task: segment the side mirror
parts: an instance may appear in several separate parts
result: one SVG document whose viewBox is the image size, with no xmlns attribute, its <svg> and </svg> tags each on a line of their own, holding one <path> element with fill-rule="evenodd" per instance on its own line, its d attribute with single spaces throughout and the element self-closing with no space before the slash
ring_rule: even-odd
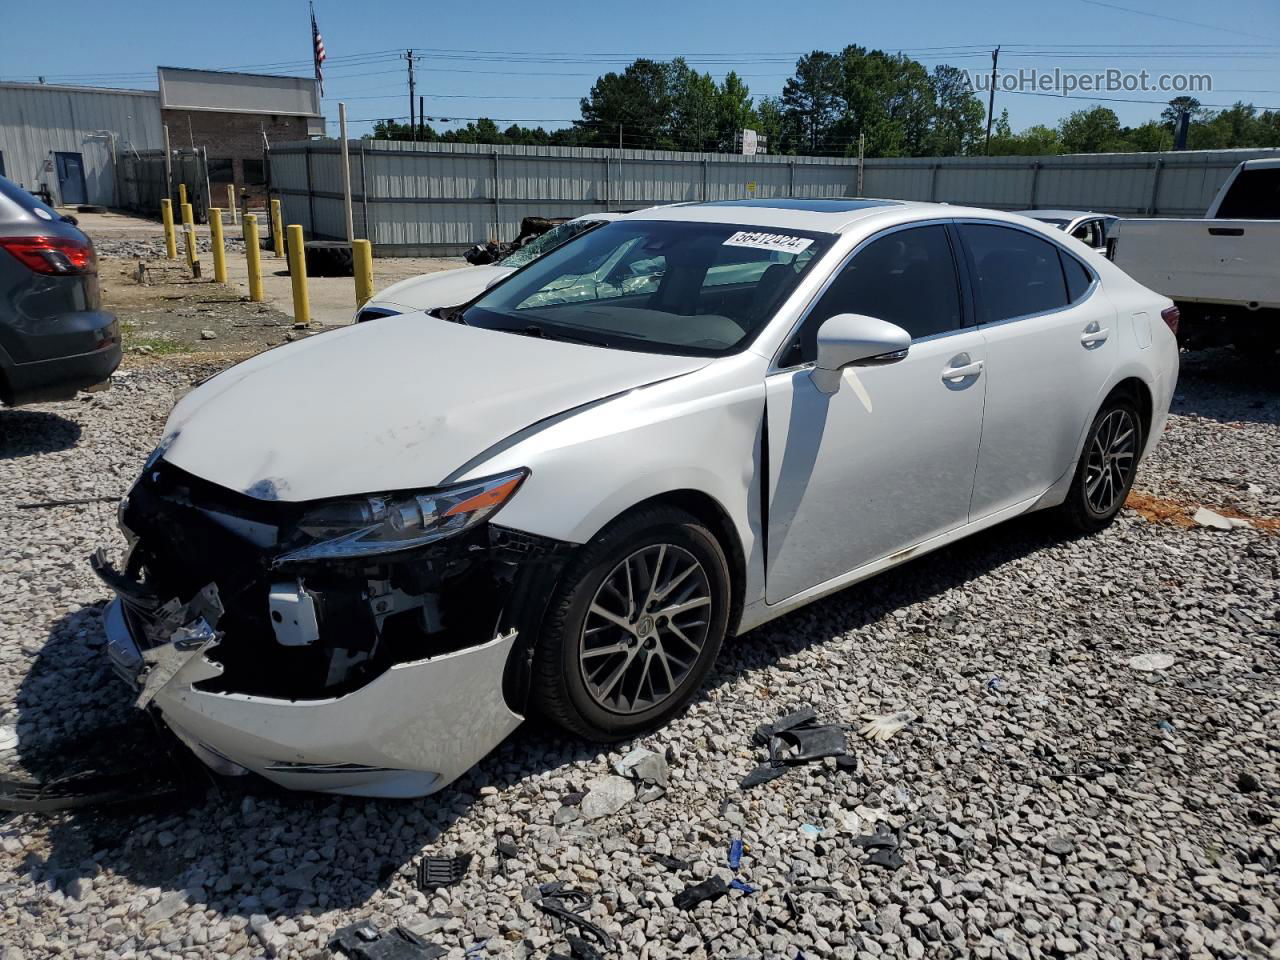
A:
<svg viewBox="0 0 1280 960">
<path fill-rule="evenodd" d="M 901 327 L 873 317 L 857 314 L 838 314 L 825 321 L 818 330 L 816 367 L 821 370 L 835 371 L 851 365 L 878 365 L 896 362 L 905 358 L 911 343 L 911 335 Z"/>
</svg>

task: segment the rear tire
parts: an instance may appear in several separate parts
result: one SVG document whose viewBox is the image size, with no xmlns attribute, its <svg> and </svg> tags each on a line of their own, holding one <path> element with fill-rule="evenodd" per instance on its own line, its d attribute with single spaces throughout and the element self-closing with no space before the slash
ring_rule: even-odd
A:
<svg viewBox="0 0 1280 960">
<path fill-rule="evenodd" d="M 1123 506 L 1132 486 L 1145 440 L 1141 416 L 1135 405 L 1124 397 L 1111 397 L 1106 401 L 1089 428 L 1070 489 L 1060 511 L 1067 525 L 1078 532 L 1093 533 L 1109 525 Z"/>
<path fill-rule="evenodd" d="M 717 655 L 727 629 L 731 594 L 728 562 L 718 541 L 696 517 L 672 507 L 649 507 L 619 519 L 585 545 L 567 567 L 552 598 L 534 657 L 532 695 L 538 711 L 562 728 L 587 739 L 605 742 L 625 739 L 665 723 L 682 711 L 702 684 Z"/>
</svg>

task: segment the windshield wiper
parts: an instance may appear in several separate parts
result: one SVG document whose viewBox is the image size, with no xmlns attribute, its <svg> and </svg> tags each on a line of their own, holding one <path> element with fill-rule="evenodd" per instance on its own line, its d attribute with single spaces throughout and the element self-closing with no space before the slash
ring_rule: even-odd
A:
<svg viewBox="0 0 1280 960">
<path fill-rule="evenodd" d="M 570 335 L 559 331 L 548 332 L 546 328 L 536 324 L 530 324 L 523 327 L 502 328 L 507 332 L 536 338 L 580 343 L 599 346 L 601 342 L 595 339 Z"/>
</svg>

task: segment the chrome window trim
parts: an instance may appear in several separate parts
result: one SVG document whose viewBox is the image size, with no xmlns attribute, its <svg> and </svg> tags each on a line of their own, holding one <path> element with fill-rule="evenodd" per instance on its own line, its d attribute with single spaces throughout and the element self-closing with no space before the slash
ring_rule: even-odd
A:
<svg viewBox="0 0 1280 960">
<path fill-rule="evenodd" d="M 1056 239 L 1019 224 L 973 217 L 964 217 L 953 220 L 958 227 L 966 224 L 1001 227 L 1026 233 L 1048 243 L 1056 248 L 1061 256 L 1069 256 L 1084 267 L 1091 280 L 1082 296 L 1059 307 L 989 322 L 976 324 L 978 329 L 988 329 L 1016 322 L 1055 314 L 1082 304 L 1089 300 L 1100 287 L 1100 278 L 1096 271 L 1082 259 L 1076 256 Z M 973 278 L 975 309 L 979 298 L 977 291 L 976 278 Z M 1067 284 L 1064 275 L 1064 290 Z"/>
<path fill-rule="evenodd" d="M 781 365 L 782 356 L 790 349 L 797 334 L 823 296 L 853 258 L 873 241 L 903 230 L 929 226 L 945 226 L 958 222 L 954 217 L 938 217 L 897 224 L 883 228 L 867 236 L 843 257 L 804 306 L 798 318 L 794 321 L 771 360 L 765 377 L 781 372 L 800 370 L 815 366 L 813 361 L 785 366 Z M 912 343 L 925 342 L 978 329 L 979 325 L 975 323 L 969 325 L 919 338 L 913 338 Z M 964 307 L 964 297 L 959 270 L 964 268 L 958 262 L 953 264 L 956 270 L 957 292 L 963 313 Z M 974 221 L 994 223 L 998 221 Z M 953 250 L 953 254 L 962 252 Z"/>
</svg>

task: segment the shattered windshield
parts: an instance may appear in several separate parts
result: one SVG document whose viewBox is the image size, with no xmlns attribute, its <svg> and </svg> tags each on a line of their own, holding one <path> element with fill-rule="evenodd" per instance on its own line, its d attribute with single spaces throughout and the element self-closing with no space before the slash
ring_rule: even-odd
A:
<svg viewBox="0 0 1280 960">
<path fill-rule="evenodd" d="M 829 247 L 834 235 L 782 228 L 745 228 L 739 225 L 661 221 L 616 221 L 593 231 L 571 244 L 558 247 L 503 284 L 490 290 L 460 315 L 461 322 L 480 327 L 643 351 L 699 355 L 722 355 L 744 344 L 763 327 L 817 258 Z"/>
<path fill-rule="evenodd" d="M 592 220 L 573 220 L 558 225 L 532 240 L 500 261 L 502 266 L 517 269 L 523 267 L 572 238 L 600 226 L 604 221 Z"/>
</svg>

